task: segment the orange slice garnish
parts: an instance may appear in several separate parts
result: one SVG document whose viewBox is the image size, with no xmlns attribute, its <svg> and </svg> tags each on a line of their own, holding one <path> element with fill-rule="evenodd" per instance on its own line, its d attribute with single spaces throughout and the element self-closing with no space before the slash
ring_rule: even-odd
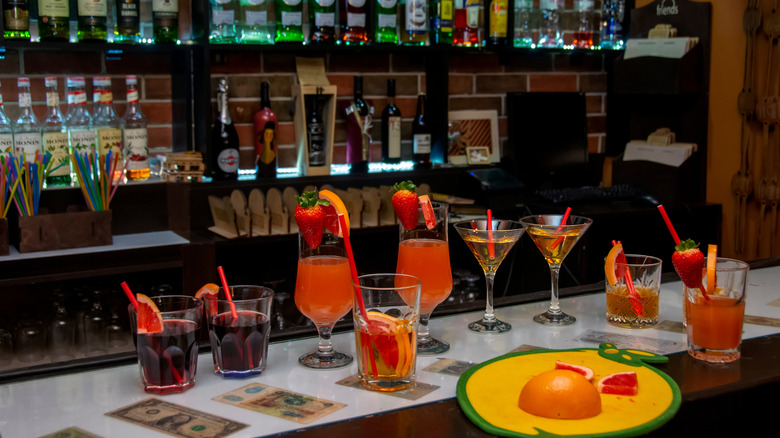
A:
<svg viewBox="0 0 780 438">
<path fill-rule="evenodd" d="M 160 311 L 156 305 L 148 296 L 138 293 L 136 297 L 138 303 L 137 314 L 137 334 L 143 334 L 162 333 L 164 329 L 163 318 Z"/>
<path fill-rule="evenodd" d="M 623 251 L 622 244 L 617 244 L 612 247 L 605 260 L 605 276 L 607 281 L 609 285 L 613 286 L 617 284 L 619 278 L 618 274 L 619 274 L 617 267 L 617 262 L 620 255 Z"/>
<path fill-rule="evenodd" d="M 324 199 L 328 201 L 334 207 L 337 214 L 342 214 L 344 217 L 346 225 L 346 232 L 349 236 L 350 222 L 349 217 L 349 213 L 345 205 L 338 195 L 333 192 L 329 190 L 319 190 L 318 195 L 320 199 Z M 340 226 L 338 236 L 344 238 L 343 231 Z"/>
<path fill-rule="evenodd" d="M 706 287 L 709 294 L 714 294 L 717 284 L 716 272 L 717 254 L 717 245 L 709 244 L 708 247 L 707 260 L 706 275 L 707 279 L 707 283 Z"/>
<path fill-rule="evenodd" d="M 208 315 L 215 315 L 218 311 L 218 303 L 212 300 L 218 299 L 219 286 L 213 283 L 208 283 L 201 287 L 195 295 L 195 298 L 201 299 L 204 303 L 204 308 L 205 306 Z M 206 297 L 210 298 L 210 300 L 206 300 Z"/>
</svg>

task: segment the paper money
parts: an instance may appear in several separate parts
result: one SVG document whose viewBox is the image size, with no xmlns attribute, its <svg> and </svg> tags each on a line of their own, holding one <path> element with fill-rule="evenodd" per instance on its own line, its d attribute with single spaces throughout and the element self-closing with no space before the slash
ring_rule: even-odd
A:
<svg viewBox="0 0 780 438">
<path fill-rule="evenodd" d="M 620 348 L 642 350 L 663 355 L 681 351 L 687 351 L 687 346 L 685 343 L 630 335 L 626 335 L 589 330 L 574 340 L 580 342 L 599 344 L 604 343 L 612 343 Z"/>
<path fill-rule="evenodd" d="M 779 298 L 767 303 L 767 304 L 771 306 L 780 307 L 780 298 Z"/>
<path fill-rule="evenodd" d="M 254 383 L 211 399 L 216 401 L 233 405 L 268 415 L 302 424 L 307 424 L 326 416 L 346 406 L 344 404 L 268 386 L 264 386 Z"/>
<path fill-rule="evenodd" d="M 411 400 L 415 400 L 419 399 L 439 388 L 439 386 L 429 384 L 415 381 L 410 388 L 391 392 L 383 392 L 370 390 L 361 384 L 357 374 L 336 382 L 337 384 L 349 387 L 365 390 L 374 393 L 380 394 Z"/>
<path fill-rule="evenodd" d="M 780 327 L 780 319 L 776 318 L 759 316 L 753 315 L 744 315 L 744 323 L 757 325 L 761 325 L 773 327 Z"/>
<path fill-rule="evenodd" d="M 526 351 L 539 350 L 544 350 L 546 349 L 541 347 L 525 344 L 523 344 L 518 347 L 508 352 L 509 353 L 522 352 Z"/>
<path fill-rule="evenodd" d="M 41 438 L 103 438 L 98 435 L 93 434 L 89 432 L 74 426 L 69 427 L 47 435 L 39 437 Z"/>
<path fill-rule="evenodd" d="M 472 362 L 445 358 L 439 358 L 436 362 L 428 366 L 421 371 L 424 371 L 434 373 L 439 373 L 458 377 L 464 373 L 470 368 L 476 364 Z"/>
<path fill-rule="evenodd" d="M 665 320 L 657 324 L 654 328 L 656 329 L 670 332 L 679 333 L 685 334 L 686 332 L 682 322 L 676 321 Z"/>
<path fill-rule="evenodd" d="M 147 428 L 156 430 L 173 436 L 195 438 L 217 438 L 224 437 L 248 427 L 248 425 L 189 408 L 153 398 L 150 398 L 106 414 L 111 417 L 130 422 Z"/>
</svg>

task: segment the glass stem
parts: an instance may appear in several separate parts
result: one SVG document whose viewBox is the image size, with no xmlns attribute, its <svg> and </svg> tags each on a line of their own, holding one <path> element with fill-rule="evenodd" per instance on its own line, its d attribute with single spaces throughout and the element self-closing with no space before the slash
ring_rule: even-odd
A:
<svg viewBox="0 0 780 438">
<path fill-rule="evenodd" d="M 486 310 L 483 319 L 484 322 L 495 322 L 496 318 L 494 313 L 493 300 L 493 288 L 494 284 L 495 272 L 490 270 L 485 272 L 486 282 Z"/>
<path fill-rule="evenodd" d="M 331 323 L 329 324 L 317 324 L 317 328 L 319 337 L 319 342 L 318 347 L 317 354 L 320 358 L 333 356 L 334 350 L 332 346 L 331 337 L 332 333 L 332 329 L 335 323 Z"/>
<path fill-rule="evenodd" d="M 432 338 L 431 338 L 428 325 L 429 321 L 430 313 L 420 314 L 420 317 L 417 334 L 417 341 L 418 345 L 425 344 L 431 342 Z"/>
<path fill-rule="evenodd" d="M 551 279 L 551 299 L 550 306 L 547 312 L 556 314 L 561 312 L 559 304 L 559 298 L 558 285 L 559 279 L 560 265 L 550 265 Z"/>
</svg>

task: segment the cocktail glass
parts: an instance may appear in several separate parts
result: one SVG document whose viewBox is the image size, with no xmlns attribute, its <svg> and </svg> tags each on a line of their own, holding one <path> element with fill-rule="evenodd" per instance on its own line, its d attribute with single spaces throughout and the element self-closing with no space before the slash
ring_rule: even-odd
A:
<svg viewBox="0 0 780 438">
<path fill-rule="evenodd" d="M 430 316 L 435 307 L 446 299 L 452 291 L 453 283 L 449 254 L 448 237 L 448 208 L 446 204 L 432 203 L 436 222 L 432 229 L 428 229 L 421 209 L 418 209 L 418 223 L 414 229 L 408 230 L 399 224 L 400 236 L 399 249 L 396 273 L 405 274 L 420 278 L 421 282 L 420 324 L 417 330 L 417 352 L 421 354 L 439 354 L 449 350 L 450 344 L 431 337 L 428 325 Z"/>
<path fill-rule="evenodd" d="M 355 298 L 353 314 L 358 365 L 358 379 L 367 389 L 388 392 L 409 388 L 412 384 L 415 376 L 417 349 L 415 345 L 418 338 L 416 332 L 420 315 L 421 289 L 421 282 L 419 278 L 403 274 L 373 274 L 360 276 L 356 285 L 362 299 L 363 309 L 359 299 Z"/>
<path fill-rule="evenodd" d="M 294 300 L 299 310 L 314 323 L 318 331 L 319 339 L 318 349 L 314 352 L 299 357 L 299 363 L 310 368 L 321 369 L 338 368 L 350 364 L 354 358 L 346 354 L 334 351 L 331 340 L 332 330 L 335 323 L 352 309 L 354 292 L 350 268 L 343 239 L 325 229 L 321 244 L 315 248 L 311 248 L 299 231 L 299 255 Z"/>
<path fill-rule="evenodd" d="M 611 285 L 606 281 L 606 320 L 608 324 L 624 328 L 649 328 L 654 326 L 658 323 L 662 260 L 652 256 L 632 254 L 626 254 L 626 264 L 621 267 L 622 262 L 616 262 L 617 268 L 627 270 L 629 276 L 618 277 L 616 284 Z M 627 283 L 629 277 L 637 296 L 633 297 Z"/>
<path fill-rule="evenodd" d="M 584 217 L 570 215 L 564 223 L 564 215 L 537 215 L 525 217 L 520 219 L 527 232 L 548 263 L 551 274 L 551 302 L 547 311 L 534 317 L 534 321 L 547 325 L 569 325 L 575 322 L 576 318 L 563 312 L 560 308 L 558 291 L 559 273 L 562 262 L 579 239 L 586 231 L 592 223 L 591 219 Z"/>
<path fill-rule="evenodd" d="M 486 279 L 487 302 L 485 314 L 481 320 L 470 323 L 467 327 L 472 331 L 488 333 L 500 333 L 510 331 L 512 325 L 497 319 L 494 313 L 493 300 L 493 290 L 495 275 L 501 263 L 525 230 L 519 222 L 507 220 L 497 220 L 493 219 L 489 230 L 487 220 L 474 220 L 459 222 L 454 226 L 483 269 Z"/>
<path fill-rule="evenodd" d="M 230 378 L 241 378 L 261 374 L 266 367 L 270 324 L 271 307 L 274 295 L 273 291 L 266 287 L 250 285 L 230 286 L 232 300 L 217 297 L 226 297 L 221 287 L 216 298 L 206 296 L 204 302 L 207 319 L 215 373 Z M 234 309 L 237 317 L 232 315 Z"/>
<path fill-rule="evenodd" d="M 199 330 L 202 319 L 203 304 L 201 300 L 190 296 L 178 295 L 164 295 L 150 298 L 161 312 L 163 319 L 163 333 L 137 333 L 137 312 L 132 305 L 128 306 L 131 328 L 136 337 L 136 345 L 142 384 L 146 392 L 161 394 L 180 393 L 194 386 L 197 367 L 199 347 Z"/>
<path fill-rule="evenodd" d="M 684 287 L 684 305 L 687 310 L 687 323 L 686 328 L 689 354 L 696 359 L 716 363 L 728 363 L 739 359 L 745 306 L 747 278 L 749 265 L 742 261 L 718 257 L 715 269 L 716 277 L 715 291 L 708 294 L 709 299 L 705 299 L 699 288 Z M 703 269 L 703 285 L 707 286 L 706 269 Z"/>
</svg>

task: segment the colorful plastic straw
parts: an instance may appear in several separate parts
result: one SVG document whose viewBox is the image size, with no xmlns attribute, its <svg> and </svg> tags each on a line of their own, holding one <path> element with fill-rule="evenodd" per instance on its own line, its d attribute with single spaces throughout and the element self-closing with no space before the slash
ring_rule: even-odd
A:
<svg viewBox="0 0 780 438">
<path fill-rule="evenodd" d="M 673 226 L 663 206 L 664 205 L 658 205 L 658 209 L 662 216 L 674 240 L 675 245 L 679 245 L 680 239 Z"/>
<path fill-rule="evenodd" d="M 571 207 L 567 207 L 564 214 L 559 226 L 555 233 L 556 235 L 560 233 L 562 231 L 563 227 L 566 223 L 571 212 Z M 564 236 L 560 236 L 555 240 L 551 246 L 552 250 L 562 243 L 564 239 Z"/>
<path fill-rule="evenodd" d="M 488 254 L 491 259 L 495 258 L 495 246 L 493 242 L 493 237 L 492 228 L 493 230 L 492 221 L 492 210 L 487 208 L 487 220 L 488 242 Z"/>
<path fill-rule="evenodd" d="M 121 282 L 121 286 L 125 293 L 136 310 L 138 309 L 138 303 L 133 293 L 126 282 Z"/>
<path fill-rule="evenodd" d="M 643 303 L 641 299 L 634 286 L 632 277 L 629 270 L 627 266 L 624 273 L 624 279 L 628 291 L 630 296 L 630 301 L 633 309 L 636 315 L 640 317 L 644 316 L 643 309 Z M 613 247 L 617 244 L 623 244 L 619 241 L 612 240 Z"/>
<path fill-rule="evenodd" d="M 233 301 L 229 286 L 222 266 L 218 266 L 218 273 L 221 280 L 226 297 L 229 303 L 231 309 L 231 313 L 236 323 L 239 319 L 235 305 Z"/>
</svg>

